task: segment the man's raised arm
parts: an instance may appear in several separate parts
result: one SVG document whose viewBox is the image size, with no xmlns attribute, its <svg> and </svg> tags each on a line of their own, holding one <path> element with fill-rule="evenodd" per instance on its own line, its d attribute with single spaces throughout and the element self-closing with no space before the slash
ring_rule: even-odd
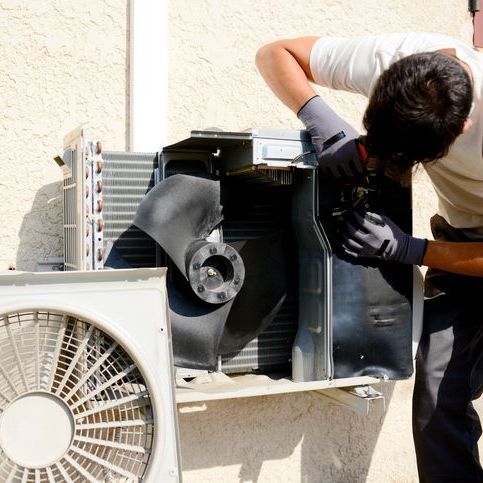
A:
<svg viewBox="0 0 483 483">
<path fill-rule="evenodd" d="M 296 39 L 276 41 L 263 47 L 257 52 L 256 61 L 257 67 L 270 88 L 279 99 L 288 107 L 295 112 L 310 134 L 320 168 L 325 174 L 336 177 L 354 177 L 359 175 L 362 171 L 363 162 L 358 140 L 360 135 L 324 102 L 316 93 L 310 84 L 313 79 L 310 69 L 310 52 L 318 37 L 305 37 Z"/>
<path fill-rule="evenodd" d="M 314 82 L 310 68 L 310 52 L 318 37 L 303 37 L 294 39 L 279 40 L 261 47 L 256 54 L 256 66 L 267 84 L 278 98 L 295 113 L 311 98 L 317 95 L 308 81 Z"/>
</svg>

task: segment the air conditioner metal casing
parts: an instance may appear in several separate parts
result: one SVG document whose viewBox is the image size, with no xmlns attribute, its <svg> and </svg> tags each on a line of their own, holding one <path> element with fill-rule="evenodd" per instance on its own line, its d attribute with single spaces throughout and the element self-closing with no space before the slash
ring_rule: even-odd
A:
<svg viewBox="0 0 483 483">
<path fill-rule="evenodd" d="M 313 177 L 314 159 L 310 140 L 305 131 L 279 131 L 254 129 L 239 133 L 208 131 L 193 131 L 190 138 L 165 147 L 156 155 L 150 155 L 157 159 L 157 168 L 153 168 L 153 176 L 148 176 L 149 169 L 145 172 L 143 184 L 148 190 L 154 180 L 158 182 L 173 174 L 198 174 L 227 175 L 246 180 L 248 185 L 265 187 L 291 185 L 294 179 L 294 173 L 299 172 L 297 179 Z M 298 326 L 296 310 L 297 301 L 295 293 L 284 316 L 282 311 L 280 320 L 275 319 L 268 328 L 239 352 L 219 357 L 218 371 L 228 373 L 267 372 L 287 372 L 292 364 L 292 347 Z M 313 309 L 322 314 L 317 322 L 308 327 L 306 333 L 319 334 L 318 355 L 312 354 L 302 345 L 302 354 L 293 373 L 296 380 L 307 381 L 333 377 L 334 371 L 332 355 L 331 300 L 331 275 L 324 269 L 328 278 L 318 282 L 317 293 L 324 293 L 325 303 L 322 299 L 315 301 L 321 307 Z M 321 264 L 329 270 L 331 266 L 331 253 L 326 241 L 321 255 Z M 228 218 L 222 231 L 224 239 L 228 243 L 236 238 L 225 226 L 230 223 Z M 133 198 L 131 202 L 132 208 L 125 226 L 133 219 L 137 201 Z M 305 370 L 307 355 L 313 365 L 316 360 L 317 369 Z M 158 247 L 157 265 L 167 263 Z M 414 298 L 414 315 L 421 302 L 419 295 Z M 117 155 L 133 156 L 133 153 L 112 153 L 113 160 Z M 103 204 L 106 214 L 109 209 L 109 200 Z M 317 216 L 318 208 L 314 206 L 312 216 Z M 250 231 L 244 230 L 247 237 L 253 236 Z M 119 189 L 114 182 L 112 188 L 114 192 Z M 104 230 L 108 227 L 109 222 L 106 218 Z M 112 180 L 115 180 L 115 168 L 112 172 Z M 314 227 L 321 224 L 314 220 Z M 315 201 L 318 195 L 314 192 L 313 196 Z M 322 233 L 319 237 L 325 238 L 322 227 Z M 102 153 L 106 158 L 110 153 Z M 137 258 L 134 254 L 130 262 Z M 418 272 L 414 277 L 421 278 Z M 138 253 L 144 256 L 146 252 Z"/>
</svg>

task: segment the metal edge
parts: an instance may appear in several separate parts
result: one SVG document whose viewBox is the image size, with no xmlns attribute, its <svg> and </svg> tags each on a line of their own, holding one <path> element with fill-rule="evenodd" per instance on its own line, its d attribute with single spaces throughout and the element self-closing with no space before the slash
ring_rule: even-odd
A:
<svg viewBox="0 0 483 483">
<path fill-rule="evenodd" d="M 235 376 L 230 377 L 225 375 L 224 381 L 203 384 L 194 382 L 185 384 L 181 386 L 178 384 L 176 390 L 176 400 L 177 404 L 214 400 L 229 399 L 274 395 L 280 394 L 322 390 L 326 389 L 353 386 L 357 386 L 380 383 L 383 380 L 376 378 L 367 376 L 350 378 L 303 382 L 294 382 L 290 379 L 286 378 L 278 378 L 271 375 L 257 375 Z"/>
</svg>

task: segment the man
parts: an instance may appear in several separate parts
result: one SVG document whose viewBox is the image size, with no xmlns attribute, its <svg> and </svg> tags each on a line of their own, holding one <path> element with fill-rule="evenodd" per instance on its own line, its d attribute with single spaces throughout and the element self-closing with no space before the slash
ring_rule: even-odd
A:
<svg viewBox="0 0 483 483">
<path fill-rule="evenodd" d="M 423 332 L 417 357 L 415 389 L 413 400 L 413 429 L 419 475 L 422 482 L 483 482 L 483 471 L 478 459 L 477 442 L 481 434 L 481 426 L 471 403 L 483 391 L 483 312 L 477 296 L 483 296 L 483 61 L 480 54 L 464 43 L 443 35 L 407 33 L 348 39 L 309 37 L 278 41 L 262 47 L 257 53 L 256 64 L 264 79 L 278 98 L 298 115 L 311 135 L 322 173 L 332 176 L 357 176 L 364 166 L 357 133 L 324 103 L 310 83 L 360 93 L 370 98 L 363 121 L 367 134 L 364 144 L 370 156 L 404 174 L 419 162 L 424 165 L 438 195 L 439 211 L 431 221 L 435 241 L 420 240 L 404 233 L 387 217 L 373 213 L 356 213 L 347 223 L 343 249 L 354 256 L 372 257 L 430 267 L 425 284 L 426 299 Z"/>
</svg>

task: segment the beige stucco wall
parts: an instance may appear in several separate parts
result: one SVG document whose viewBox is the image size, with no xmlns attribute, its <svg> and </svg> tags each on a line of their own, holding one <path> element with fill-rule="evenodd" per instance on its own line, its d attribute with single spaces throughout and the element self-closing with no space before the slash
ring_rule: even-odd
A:
<svg viewBox="0 0 483 483">
<path fill-rule="evenodd" d="M 0 136 L 1 189 L 0 218 L 2 225 L 0 232 L 0 270 L 15 262 L 19 269 L 32 270 L 39 258 L 62 253 L 60 169 L 53 162 L 53 157 L 61 152 L 63 135 L 80 124 L 86 123 L 111 145 L 124 150 L 127 130 L 126 113 L 128 104 L 127 87 L 127 18 L 128 8 L 125 0 L 94 1 L 50 0 L 1 0 L 0 5 Z"/>
<path fill-rule="evenodd" d="M 61 0 L 1 0 L 0 9 L 0 154 L 2 202 L 0 206 L 0 269 L 15 261 L 19 269 L 32 270 L 38 257 L 61 254 L 61 196 L 60 173 L 51 158 L 60 151 L 63 135 L 81 122 L 87 122 L 109 149 L 125 149 L 128 126 L 128 3 L 124 0 L 85 1 Z M 255 70 L 253 59 L 258 46 L 273 39 L 311 34 L 354 35 L 388 31 L 429 30 L 443 32 L 465 40 L 471 39 L 471 23 L 464 0 L 382 2 L 378 0 L 350 2 L 343 0 L 261 0 L 172 0 L 169 9 L 170 38 L 169 89 L 169 139 L 174 141 L 186 135 L 188 129 L 215 126 L 232 131 L 249 127 L 299 127 L 297 119 L 272 96 Z M 185 482 L 298 482 L 415 481 L 416 477 L 410 430 L 410 403 L 412 381 L 383 385 L 389 407 L 385 413 L 362 417 L 327 403 L 310 393 L 228 401 L 181 407 L 179 420 Z M 415 197 L 416 232 L 427 233 L 427 221 L 435 202 L 423 176 L 416 182 Z M 358 96 L 324 91 L 324 96 L 348 119 L 358 126 L 365 101 Z"/>
</svg>

